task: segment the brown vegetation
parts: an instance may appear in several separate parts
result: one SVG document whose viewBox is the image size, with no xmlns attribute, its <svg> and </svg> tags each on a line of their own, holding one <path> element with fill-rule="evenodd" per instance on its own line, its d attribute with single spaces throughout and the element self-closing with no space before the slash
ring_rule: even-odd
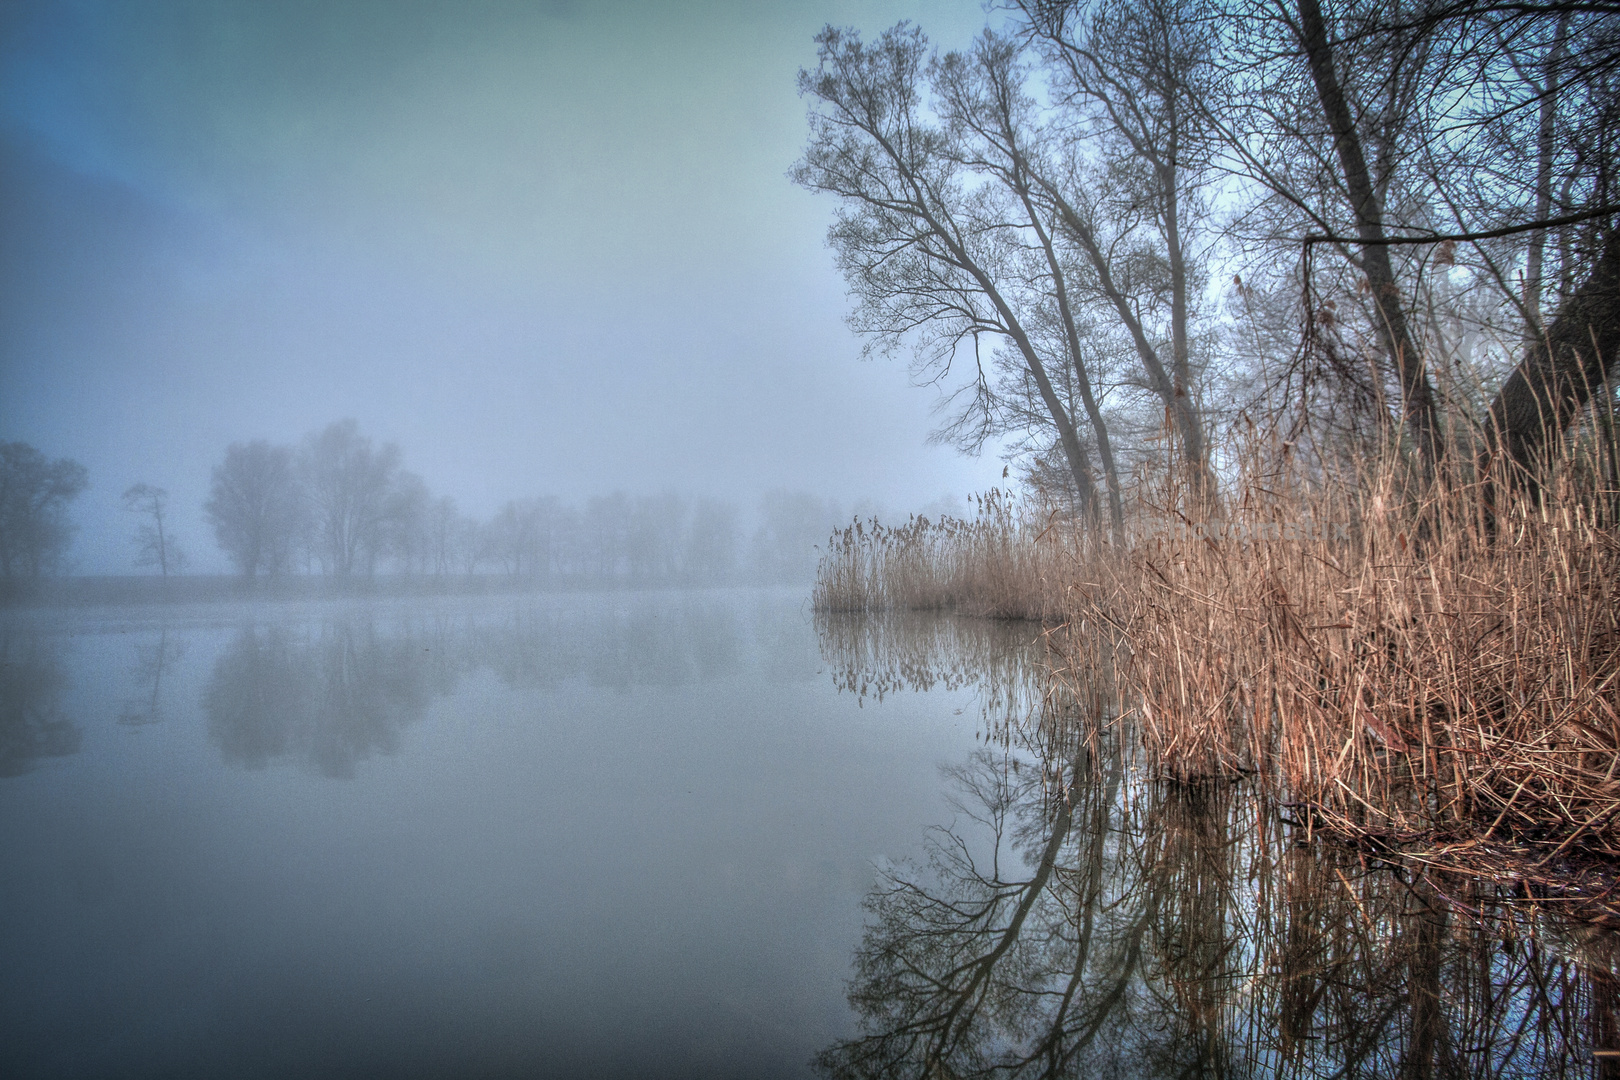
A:
<svg viewBox="0 0 1620 1080">
<path fill-rule="evenodd" d="M 1033 623 L 897 613 L 863 617 L 830 613 L 817 616 L 823 654 L 840 686 L 856 692 L 976 684 L 984 743 L 970 758 L 945 769 L 953 812 L 912 859 L 884 865 L 865 905 L 869 917 L 850 990 L 860 1034 L 825 1051 L 819 1063 L 833 1077 L 911 1076 L 1018 1077 L 1129 1075 L 1591 1076 L 1589 1050 L 1617 1046 L 1615 937 L 1590 931 L 1591 917 L 1612 918 L 1614 906 L 1590 900 L 1604 888 L 1600 875 L 1570 875 L 1538 895 L 1558 902 L 1524 903 L 1521 884 L 1488 882 L 1455 851 L 1436 846 L 1419 862 L 1339 845 L 1306 845 L 1311 815 L 1266 810 L 1249 783 L 1152 783 L 1139 768 L 1147 753 L 1122 725 L 1087 723 L 1111 694 L 1094 663 L 1054 683 L 1040 629 Z"/>
<path fill-rule="evenodd" d="M 815 609 L 828 612 L 943 611 L 1005 619 L 1058 619 L 1068 610 L 1064 597 L 1078 553 L 1077 532 L 1008 492 L 995 491 L 974 498 L 975 514 L 971 519 L 911 517 L 903 526 L 885 526 L 876 520 L 856 521 L 832 537 L 819 565 L 813 597 Z"/>
<path fill-rule="evenodd" d="M 945 397 L 941 439 L 976 451 L 1001 438 L 1037 495 L 989 497 L 970 520 L 859 523 L 833 539 L 815 597 L 822 611 L 916 609 L 1039 620 L 1055 628 L 1057 682 L 1093 683 L 1105 667 L 1155 770 L 1182 780 L 1250 773 L 1276 799 L 1306 806 L 1310 826 L 1447 853 L 1492 845 L 1533 877 L 1579 855 L 1620 860 L 1620 634 L 1615 623 L 1615 383 L 1620 345 L 1620 243 L 1612 175 L 1620 131 L 1620 14 L 1550 5 L 1405 11 L 1363 3 L 1153 3 L 1012 3 L 1011 32 L 986 31 L 967 50 L 939 52 L 909 23 L 866 40 L 851 30 L 824 30 L 815 69 L 800 73 L 811 135 L 793 178 L 840 203 L 828 238 L 855 303 L 850 322 L 878 353 L 909 349 L 915 374 L 942 387 L 972 346 L 972 378 Z"/>
<path fill-rule="evenodd" d="M 1154 508 L 1186 505 L 1180 492 L 1139 490 L 1128 547 L 1084 546 L 1070 522 L 999 496 L 983 501 L 974 521 L 912 522 L 902 528 L 853 527 L 836 539 L 824 561 L 816 602 L 822 609 L 912 608 L 1042 620 L 1053 626 L 1055 677 L 1092 686 L 1103 654 L 1120 691 L 1112 712 L 1129 720 L 1156 772 L 1179 781 L 1252 774 L 1272 797 L 1305 807 L 1315 827 L 1388 845 L 1416 844 L 1454 854 L 1476 848 L 1540 874 L 1578 857 L 1620 858 L 1620 536 L 1607 452 L 1570 454 L 1537 493 L 1522 488 L 1487 526 L 1477 484 L 1459 476 L 1423 499 L 1408 498 L 1396 465 L 1328 479 L 1294 466 L 1285 455 L 1249 453 L 1223 519 L 1205 524 Z"/>
<path fill-rule="evenodd" d="M 1406 840 L 1446 837 L 1482 843 L 1510 841 L 1543 865 L 1577 850 L 1620 858 L 1620 635 L 1614 606 L 1620 545 L 1605 501 L 1579 497 L 1569 476 L 1560 479 L 1540 502 L 1518 498 L 1496 536 L 1487 535 L 1473 490 L 1459 487 L 1415 505 L 1403 505 L 1387 471 L 1353 493 L 1282 493 L 1249 502 L 1255 520 L 1330 520 L 1352 524 L 1349 539 L 1152 542 L 1135 548 L 1093 610 L 1130 645 L 1126 675 L 1143 738 L 1158 768 L 1178 778 L 1253 771 L 1288 800 L 1306 804 L 1334 830 Z"/>
</svg>

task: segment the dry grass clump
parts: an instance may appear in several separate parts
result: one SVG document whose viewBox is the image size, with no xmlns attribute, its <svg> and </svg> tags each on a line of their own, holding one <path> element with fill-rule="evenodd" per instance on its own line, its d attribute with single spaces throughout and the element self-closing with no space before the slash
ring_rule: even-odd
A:
<svg viewBox="0 0 1620 1080">
<path fill-rule="evenodd" d="M 1054 515 L 1004 492 L 996 491 L 973 499 L 976 513 L 969 519 L 912 517 L 901 526 L 885 526 L 875 520 L 856 521 L 832 537 L 819 565 L 813 600 L 815 609 L 823 612 L 944 611 L 1006 619 L 1041 619 L 1061 616 L 1074 558 L 1075 531 L 1058 526 Z"/>
<path fill-rule="evenodd" d="M 1156 540 L 1133 550 L 1106 602 L 1107 615 L 1125 631 L 1133 654 L 1126 681 L 1135 693 L 1144 739 L 1160 769 L 1182 778 L 1254 770 L 1344 829 L 1392 833 L 1450 832 L 1483 842 L 1505 837 L 1530 844 L 1548 860 L 1577 846 L 1620 858 L 1620 642 L 1615 606 L 1620 542 L 1601 500 L 1582 496 L 1563 478 L 1536 499 L 1517 495 L 1488 529 L 1477 490 L 1460 483 L 1418 505 L 1402 505 L 1391 469 L 1350 490 L 1275 494 L 1247 486 L 1238 519 L 1254 525 L 1304 520 L 1343 523 L 1348 537 Z"/>
</svg>

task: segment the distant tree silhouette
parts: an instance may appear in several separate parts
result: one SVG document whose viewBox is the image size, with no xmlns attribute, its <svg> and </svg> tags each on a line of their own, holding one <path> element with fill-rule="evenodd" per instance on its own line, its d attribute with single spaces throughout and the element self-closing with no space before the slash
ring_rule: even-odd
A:
<svg viewBox="0 0 1620 1080">
<path fill-rule="evenodd" d="M 237 443 L 228 447 L 223 463 L 214 469 L 210 494 L 203 507 L 214 528 L 218 544 L 244 576 L 251 578 L 261 571 L 276 575 L 290 566 L 306 517 L 292 449 L 259 440 L 248 443 Z"/>
<path fill-rule="evenodd" d="M 330 573 L 347 577 L 359 569 L 371 572 L 387 541 L 392 502 L 400 475 L 400 452 L 393 443 L 374 448 L 371 438 L 361 435 L 356 421 L 349 419 L 333 423 L 306 438 L 300 457 L 300 468 L 312 516 L 315 548 Z"/>
<path fill-rule="evenodd" d="M 166 523 L 167 515 L 168 493 L 165 489 L 139 482 L 125 491 L 122 498 L 124 509 L 128 512 L 140 515 L 142 519 L 134 534 L 137 550 L 135 560 L 136 566 L 156 566 L 165 580 L 170 572 L 180 572 L 187 560 Z"/>
<path fill-rule="evenodd" d="M 37 576 L 56 567 L 71 538 L 72 527 L 64 514 L 67 506 L 88 484 L 85 466 L 69 459 L 48 460 L 38 449 L 24 442 L 0 442 L 0 577 Z"/>
</svg>

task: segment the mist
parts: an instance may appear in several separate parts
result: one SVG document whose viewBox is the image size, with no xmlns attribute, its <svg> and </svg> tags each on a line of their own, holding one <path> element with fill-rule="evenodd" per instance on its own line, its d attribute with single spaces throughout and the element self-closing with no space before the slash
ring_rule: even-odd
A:
<svg viewBox="0 0 1620 1080">
<path fill-rule="evenodd" d="M 404 466 L 469 516 L 488 521 L 510 501 L 549 497 L 580 506 L 609 495 L 721 500 L 739 507 L 745 537 L 760 529 L 766 494 L 786 492 L 900 514 L 997 483 L 1002 461 L 929 444 L 936 405 L 953 384 L 917 389 L 903 360 L 866 362 L 844 319 L 850 303 L 822 238 L 832 207 L 784 177 L 802 146 L 805 110 L 792 76 L 815 59 L 814 33 L 824 24 L 924 19 L 938 40 L 967 42 L 985 17 L 976 4 L 382 4 L 11 4 L 0 34 L 0 436 L 85 465 L 90 485 L 70 508 L 76 534 L 60 568 L 78 574 L 132 574 L 138 549 L 119 496 L 138 482 L 164 489 L 193 573 L 230 570 L 201 508 L 229 444 L 260 439 L 290 446 L 339 419 L 400 450 Z"/>
</svg>

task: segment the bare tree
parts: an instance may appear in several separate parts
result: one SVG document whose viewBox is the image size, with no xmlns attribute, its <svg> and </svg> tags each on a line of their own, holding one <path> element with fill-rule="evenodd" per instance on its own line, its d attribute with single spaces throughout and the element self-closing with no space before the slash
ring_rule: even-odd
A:
<svg viewBox="0 0 1620 1080">
<path fill-rule="evenodd" d="M 538 565 L 540 521 L 540 508 L 537 500 L 514 500 L 505 503 L 486 527 L 486 540 L 490 555 L 502 564 L 511 577 L 534 576 L 541 572 Z"/>
<path fill-rule="evenodd" d="M 625 492 L 614 492 L 609 495 L 588 499 L 581 521 L 581 568 L 589 575 L 601 581 L 607 581 L 619 577 L 628 569 L 631 528 L 631 502 Z"/>
<path fill-rule="evenodd" d="M 425 555 L 426 564 L 435 577 L 443 577 L 450 574 L 458 556 L 458 546 L 460 542 L 459 525 L 463 519 L 453 498 L 449 496 L 442 496 L 430 503 L 426 512 L 424 527 L 427 549 Z"/>
<path fill-rule="evenodd" d="M 1607 239 L 1618 120 L 1615 74 L 1620 65 L 1619 11 L 1608 5 L 1500 4 L 1460 0 L 1406 6 L 1344 0 L 1327 9 L 1317 0 L 1258 0 L 1227 8 L 1241 46 L 1233 52 L 1226 129 L 1228 154 L 1273 195 L 1271 218 L 1297 258 L 1301 222 L 1352 271 L 1338 301 L 1320 297 L 1304 316 L 1316 327 L 1346 324 L 1347 313 L 1364 303 L 1367 325 L 1400 397 L 1400 414 L 1412 443 L 1432 470 L 1452 441 L 1473 441 L 1483 420 L 1486 460 L 1500 452 L 1525 474 L 1602 383 L 1612 350 L 1601 342 L 1615 321 Z M 1453 340 L 1478 329 L 1502 342 L 1451 382 L 1449 422 L 1435 381 Z M 1513 369 L 1487 412 L 1473 397 L 1471 383 L 1495 384 L 1507 371 Z M 1499 300 L 1463 308 L 1457 298 L 1492 290 Z M 1551 290 L 1559 305 L 1552 323 L 1543 315 Z"/>
<path fill-rule="evenodd" d="M 1491 406 L 1486 426 L 1486 464 L 1494 454 L 1504 454 L 1523 480 L 1533 484 L 1547 457 L 1578 413 L 1614 375 L 1620 355 L 1620 230 L 1608 235 L 1601 260 L 1584 283 L 1561 305 L 1552 321 L 1509 376 Z"/>
<path fill-rule="evenodd" d="M 635 499 L 632 507 L 627 548 L 630 575 L 633 580 L 666 582 L 674 580 L 680 568 L 680 544 L 685 527 L 687 508 L 685 500 L 671 492 L 656 496 L 643 496 Z"/>
<path fill-rule="evenodd" d="M 432 496 L 422 478 L 413 473 L 401 470 L 396 477 L 385 500 L 377 552 L 390 554 L 399 560 L 400 569 L 406 574 L 428 569 L 431 558 L 431 541 L 428 530 Z"/>
<path fill-rule="evenodd" d="M 1390 259 L 1379 187 L 1387 189 L 1392 153 L 1387 153 L 1379 175 L 1370 168 L 1360 131 L 1340 77 L 1339 65 L 1318 0 L 1298 0 L 1295 32 L 1303 50 L 1342 173 L 1344 190 L 1353 212 L 1357 239 L 1361 242 L 1358 265 L 1365 275 L 1375 314 L 1375 324 L 1403 393 L 1403 418 L 1427 467 L 1432 470 L 1443 456 L 1445 447 L 1435 396 L 1422 353 L 1417 349 L 1407 322 L 1402 293 Z M 1388 71 L 1388 96 L 1400 98 L 1411 92 L 1399 69 Z"/>
<path fill-rule="evenodd" d="M 1439 88 L 1466 103 L 1452 123 L 1466 138 L 1454 134 L 1430 157 L 1429 174 L 1447 202 L 1481 280 L 1494 288 L 1523 325 L 1519 355 L 1485 415 L 1482 470 L 1500 455 L 1518 480 L 1533 485 L 1564 434 L 1612 376 L 1620 346 L 1620 238 L 1614 230 L 1615 161 L 1620 155 L 1620 10 L 1602 5 L 1493 5 L 1461 1 L 1420 10 L 1411 30 L 1433 41 L 1446 75 Z"/>
<path fill-rule="evenodd" d="M 1072 413 L 1060 396 L 1030 321 L 1049 295 L 1037 281 L 1032 287 L 1023 271 L 1028 255 L 1014 231 L 1003 226 L 1010 203 L 1005 191 L 976 182 L 951 134 L 926 108 L 927 40 L 917 28 L 900 23 L 868 47 L 854 32 L 827 27 L 818 37 L 819 68 L 799 73 L 800 92 L 813 100 L 810 144 L 790 175 L 804 187 L 837 195 L 843 202 L 828 238 L 858 304 L 850 322 L 884 352 L 910 342 L 920 375 L 943 379 L 963 344 L 973 345 L 978 374 L 948 432 L 962 445 L 975 449 L 1000 429 L 1006 391 L 985 368 L 978 349 L 983 338 L 1006 344 L 1021 374 L 1030 381 L 1063 450 L 1081 505 L 1094 511 L 1099 504 L 1089 454 Z"/>
<path fill-rule="evenodd" d="M 1157 397 L 1178 438 L 1178 451 L 1197 496 L 1214 497 L 1205 419 L 1196 394 L 1191 345 L 1195 295 L 1202 283 L 1191 237 L 1200 223 L 1201 197 L 1210 172 L 1209 132 L 1201 108 L 1204 86 L 1212 77 L 1214 47 L 1207 13 L 1197 0 L 1067 3 L 1019 0 L 1027 31 L 1043 47 L 1062 112 L 1059 129 L 1071 143 L 1067 158 L 1087 149 L 1102 165 L 1079 182 L 1074 169 L 1052 160 L 1033 170 L 1034 183 L 1089 269 L 1097 298 L 1124 329 L 1149 390 Z"/>
<path fill-rule="evenodd" d="M 1361 0 L 1014 0 L 1015 36 L 986 32 L 966 51 L 931 57 L 922 32 L 904 23 L 866 44 L 852 30 L 823 30 L 817 69 L 800 73 L 800 92 L 811 100 L 810 141 L 791 177 L 842 202 L 828 239 L 857 304 L 849 321 L 875 351 L 910 348 L 917 377 L 941 383 L 971 354 L 971 383 L 957 392 L 939 436 L 972 451 L 1001 436 L 1041 480 L 1065 475 L 1080 506 L 1101 511 L 1094 459 L 1119 535 L 1121 471 L 1156 454 L 1160 415 L 1196 491 L 1217 496 L 1213 425 L 1256 404 L 1287 422 L 1275 452 L 1290 454 L 1309 431 L 1311 468 L 1329 469 L 1394 440 L 1426 477 L 1453 474 L 1477 448 L 1529 478 L 1607 391 L 1620 350 L 1620 184 L 1620 7 L 1453 0 L 1399 4 Z M 1225 302 L 1214 306 L 1206 278 L 1222 258 L 1233 259 Z"/>
<path fill-rule="evenodd" d="M 458 566 L 466 577 L 471 578 L 476 574 L 478 568 L 488 557 L 487 530 L 474 518 L 459 514 L 453 528 L 453 543 Z"/>
<path fill-rule="evenodd" d="M 0 778 L 19 776 L 34 768 L 39 758 L 67 756 L 79 752 L 84 733 L 71 719 L 62 701 L 70 683 L 60 656 L 60 644 L 51 636 L 8 632 L 0 632 Z"/>
<path fill-rule="evenodd" d="M 835 504 L 806 492 L 777 489 L 766 493 L 759 503 L 759 524 L 752 537 L 751 561 L 755 577 L 763 583 L 777 584 L 796 583 L 813 579 L 816 565 L 816 546 L 825 543 L 832 530 L 841 523 L 841 516 Z"/>
<path fill-rule="evenodd" d="M 289 569 L 306 521 L 305 505 L 292 449 L 262 440 L 228 446 L 223 462 L 214 468 L 209 497 L 202 506 L 215 531 L 217 542 L 244 577 L 253 578 L 261 571 L 273 575 Z"/>
<path fill-rule="evenodd" d="M 1050 302 L 1031 319 L 1035 326 L 1055 329 L 1056 342 L 1040 342 L 1042 353 L 1057 359 L 1051 366 L 1065 413 L 1076 414 L 1076 396 L 1096 444 L 1108 493 L 1110 520 L 1116 541 L 1123 541 L 1123 503 L 1118 469 L 1107 423 L 1091 378 L 1082 337 L 1090 337 L 1091 326 L 1081 327 L 1075 267 L 1062 248 L 1062 224 L 1054 213 L 1045 177 L 1051 171 L 1032 99 L 1024 89 L 1025 73 L 1019 63 L 1017 44 L 986 31 L 968 54 L 949 53 L 933 65 L 933 80 L 942 112 L 958 142 L 962 165 L 986 173 L 1010 192 L 1019 232 L 1029 232 L 1028 246 L 1042 257 L 1031 269 L 1047 274 L 1045 286 Z M 1045 427 L 1042 417 L 1014 408 L 1023 424 Z"/>
<path fill-rule="evenodd" d="M 161 577 L 166 580 L 171 571 L 178 572 L 183 568 L 186 558 L 166 525 L 168 494 L 165 489 L 138 482 L 123 493 L 122 502 L 125 511 L 140 516 L 134 535 L 137 551 L 134 562 L 138 566 L 154 566 L 159 569 Z"/>
<path fill-rule="evenodd" d="M 681 555 L 682 576 L 690 582 L 712 584 L 727 580 L 736 572 L 738 561 L 738 513 L 736 507 L 727 502 L 711 499 L 699 499 L 693 509 Z"/>
</svg>

